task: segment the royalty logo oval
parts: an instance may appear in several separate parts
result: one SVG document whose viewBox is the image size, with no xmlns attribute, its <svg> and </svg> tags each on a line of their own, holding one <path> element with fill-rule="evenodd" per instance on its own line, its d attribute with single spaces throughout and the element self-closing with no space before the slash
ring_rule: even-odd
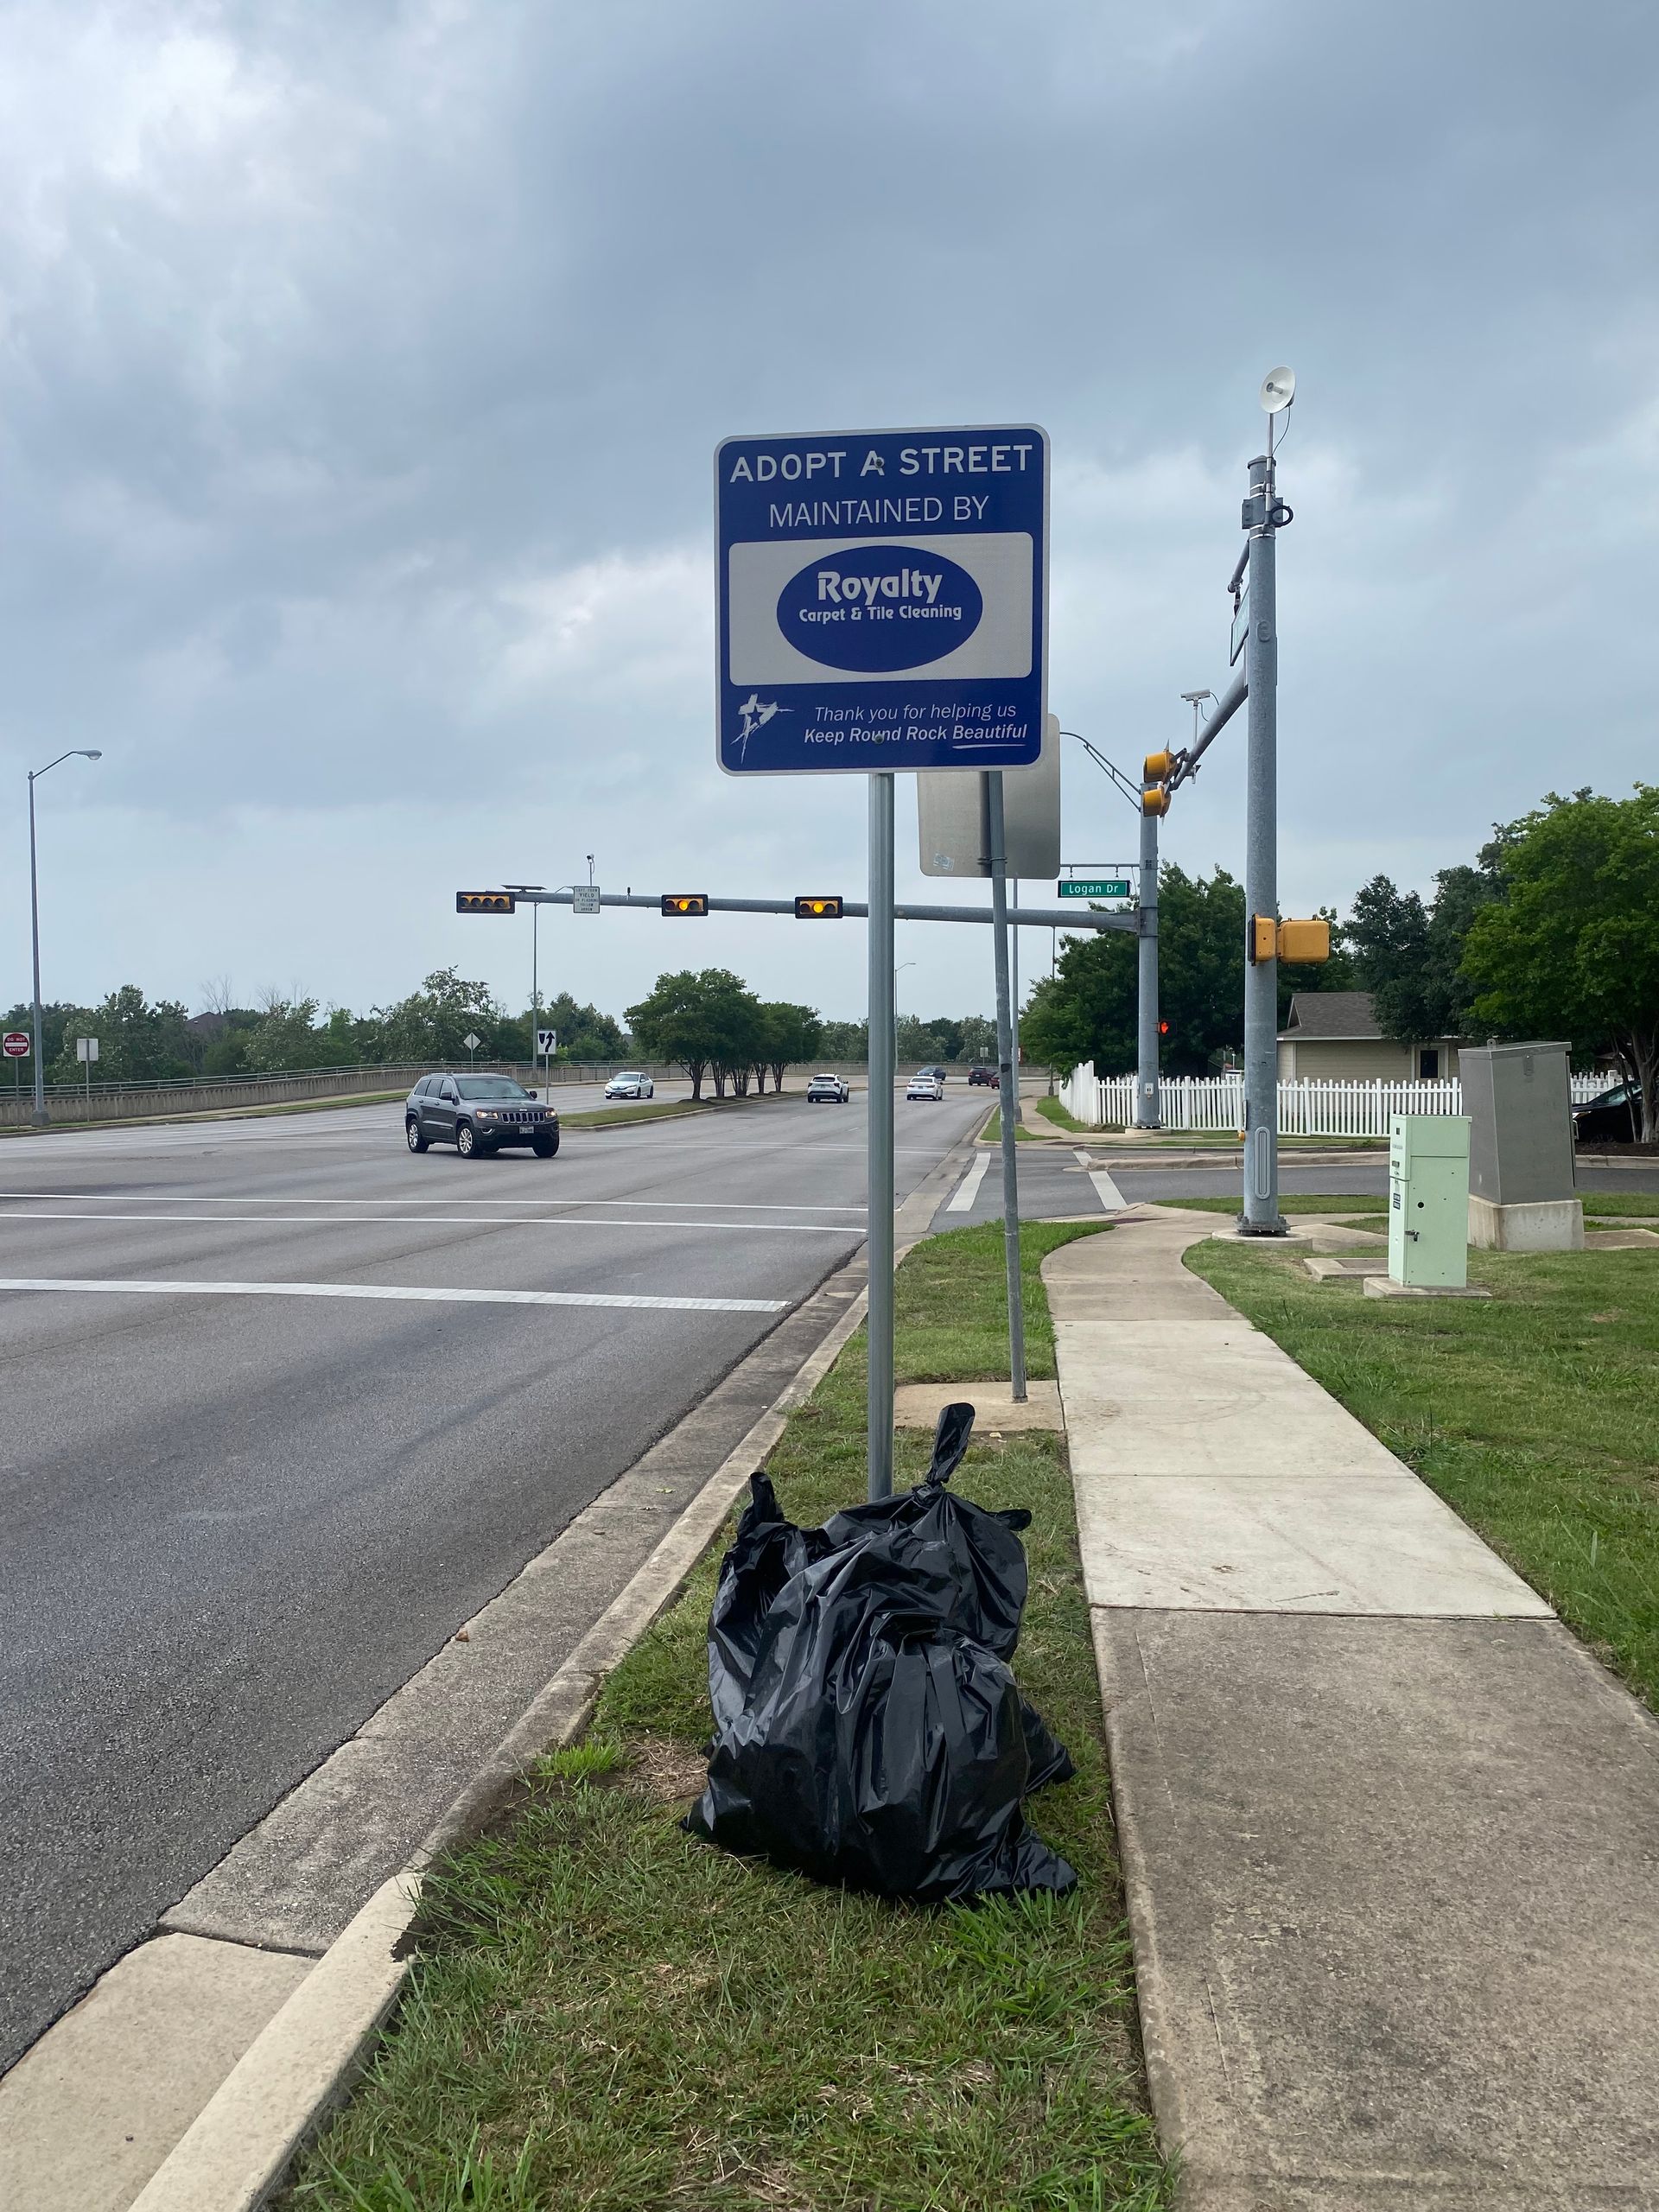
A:
<svg viewBox="0 0 1659 2212">
<path fill-rule="evenodd" d="M 936 552 L 899 544 L 861 545 L 818 557 L 790 579 L 776 604 L 779 629 L 799 652 L 827 667 L 864 672 L 887 672 L 933 663 L 972 637 L 984 613 L 982 593 L 974 578 L 957 563 Z"/>
</svg>

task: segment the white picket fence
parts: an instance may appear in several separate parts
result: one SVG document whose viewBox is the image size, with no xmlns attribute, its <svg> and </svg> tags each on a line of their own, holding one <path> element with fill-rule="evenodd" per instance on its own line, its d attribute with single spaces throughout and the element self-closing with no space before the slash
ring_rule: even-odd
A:
<svg viewBox="0 0 1659 2212">
<path fill-rule="evenodd" d="M 1371 1082 L 1304 1079 L 1278 1084 L 1279 1129 L 1282 1135 L 1333 1136 L 1387 1136 L 1394 1115 L 1454 1115 L 1463 1111 L 1461 1084 L 1457 1080 Z M 1225 1074 L 1213 1077 L 1164 1077 L 1160 1085 L 1160 1121 L 1166 1129 L 1237 1133 L 1243 1126 L 1243 1084 L 1241 1074 Z M 1058 1087 L 1061 1102 L 1076 1119 L 1091 1127 L 1128 1127 L 1134 1121 L 1135 1082 L 1131 1076 L 1096 1078 L 1091 1063 L 1083 1063 Z M 1582 1103 L 1608 1088 L 1605 1076 L 1572 1075 L 1570 1083 L 1573 1103 Z"/>
</svg>

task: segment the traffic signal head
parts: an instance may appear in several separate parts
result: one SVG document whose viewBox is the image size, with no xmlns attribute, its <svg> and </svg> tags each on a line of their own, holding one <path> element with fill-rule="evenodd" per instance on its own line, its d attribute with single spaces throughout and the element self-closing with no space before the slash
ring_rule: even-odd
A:
<svg viewBox="0 0 1659 2212">
<path fill-rule="evenodd" d="M 1250 918 L 1249 928 L 1248 952 L 1250 963 L 1274 959 L 1277 955 L 1278 925 L 1274 917 L 1256 915 Z"/>
<path fill-rule="evenodd" d="M 1167 813 L 1170 803 L 1170 794 L 1166 787 L 1160 785 L 1144 791 L 1141 795 L 1141 804 L 1143 815 L 1161 818 Z"/>
<path fill-rule="evenodd" d="M 663 916 L 674 918 L 707 917 L 709 910 L 708 894 L 662 894 L 661 910 Z"/>
<path fill-rule="evenodd" d="M 512 914 L 515 910 L 515 900 L 512 894 L 504 892 L 456 893 L 456 910 L 458 913 Z"/>
<path fill-rule="evenodd" d="M 843 918 L 844 903 L 841 894 L 830 895 L 797 895 L 794 900 L 795 918 L 808 919 Z"/>
<path fill-rule="evenodd" d="M 1160 1019 L 1159 1025 L 1159 1033 L 1160 1036 L 1166 1036 L 1170 1032 L 1171 1026 L 1167 1019 Z"/>
<path fill-rule="evenodd" d="M 1286 919 L 1279 923 L 1277 942 L 1278 958 L 1284 961 L 1307 963 L 1322 963 L 1330 959 L 1330 923 L 1321 919 Z"/>
<path fill-rule="evenodd" d="M 1162 783 L 1169 777 L 1173 763 L 1169 751 L 1160 751 L 1146 756 L 1143 767 L 1143 780 L 1149 784 Z"/>
</svg>

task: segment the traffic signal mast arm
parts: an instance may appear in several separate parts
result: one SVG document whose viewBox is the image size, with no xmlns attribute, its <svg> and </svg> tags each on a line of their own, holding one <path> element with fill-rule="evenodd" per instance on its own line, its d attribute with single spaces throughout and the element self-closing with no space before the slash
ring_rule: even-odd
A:
<svg viewBox="0 0 1659 2212">
<path fill-rule="evenodd" d="M 1026 926 L 1064 929 L 1071 931 L 1117 930 L 1136 932 L 1140 925 L 1135 913 L 1109 912 L 1093 908 L 1074 911 L 1056 907 L 1009 909 L 1008 921 Z M 991 907 L 897 903 L 893 910 L 896 919 L 990 925 L 994 918 Z M 756 899 L 708 896 L 707 911 L 798 917 L 798 899 Z M 598 903 L 606 907 L 635 908 L 661 914 L 663 894 L 602 893 Z M 571 906 L 575 894 L 569 890 L 518 893 L 514 895 L 520 905 L 556 904 Z M 868 904 L 842 899 L 840 913 L 846 918 L 868 918 Z"/>
</svg>

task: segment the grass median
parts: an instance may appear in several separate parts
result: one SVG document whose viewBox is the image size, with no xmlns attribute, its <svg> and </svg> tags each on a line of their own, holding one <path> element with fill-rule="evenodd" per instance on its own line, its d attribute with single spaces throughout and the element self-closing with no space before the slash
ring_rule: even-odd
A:
<svg viewBox="0 0 1659 2212">
<path fill-rule="evenodd" d="M 986 1503 L 1030 1505 L 1031 1592 L 1017 1667 L 1022 1687 L 1074 1753 L 1078 1777 L 1034 1801 L 1035 1824 L 1080 1872 L 1074 1895 L 938 1910 L 887 1903 L 714 1852 L 680 1831 L 709 1730 L 704 1644 L 715 1558 L 609 1680 L 588 1741 L 550 1760 L 513 1820 L 455 1854 L 427 1884 L 411 1981 L 391 2032 L 357 2099 L 308 2158 L 288 2202 L 309 2212 L 632 2211 L 645 2204 L 715 2212 L 1156 2212 L 1168 2190 L 1145 2107 L 1095 1675 L 1068 1478 L 1059 1440 L 1037 1433 L 975 1446 L 956 1484 Z M 1001 1230 L 995 1224 L 925 1242 L 899 1273 L 897 1368 L 901 1381 L 1006 1377 Z M 806 1522 L 863 1495 L 865 1344 L 859 1336 L 788 1427 L 769 1464 L 786 1511 Z M 1036 1268 L 1086 1227 L 1033 1224 L 1023 1238 L 1028 1355 L 1033 1376 L 1053 1374 L 1052 1333 Z M 899 1479 L 925 1471 L 927 1439 L 900 1434 Z"/>
<path fill-rule="evenodd" d="M 1187 1263 L 1286 1351 L 1441 1495 L 1655 1708 L 1659 1709 L 1659 1252 L 1634 1250 L 1534 1255 L 1471 1254 L 1470 1280 L 1494 1290 L 1491 1301 L 1363 1301 L 1357 1287 L 1315 1285 L 1295 1255 L 1256 1245 L 1205 1243 L 1190 1251 Z"/>
</svg>

